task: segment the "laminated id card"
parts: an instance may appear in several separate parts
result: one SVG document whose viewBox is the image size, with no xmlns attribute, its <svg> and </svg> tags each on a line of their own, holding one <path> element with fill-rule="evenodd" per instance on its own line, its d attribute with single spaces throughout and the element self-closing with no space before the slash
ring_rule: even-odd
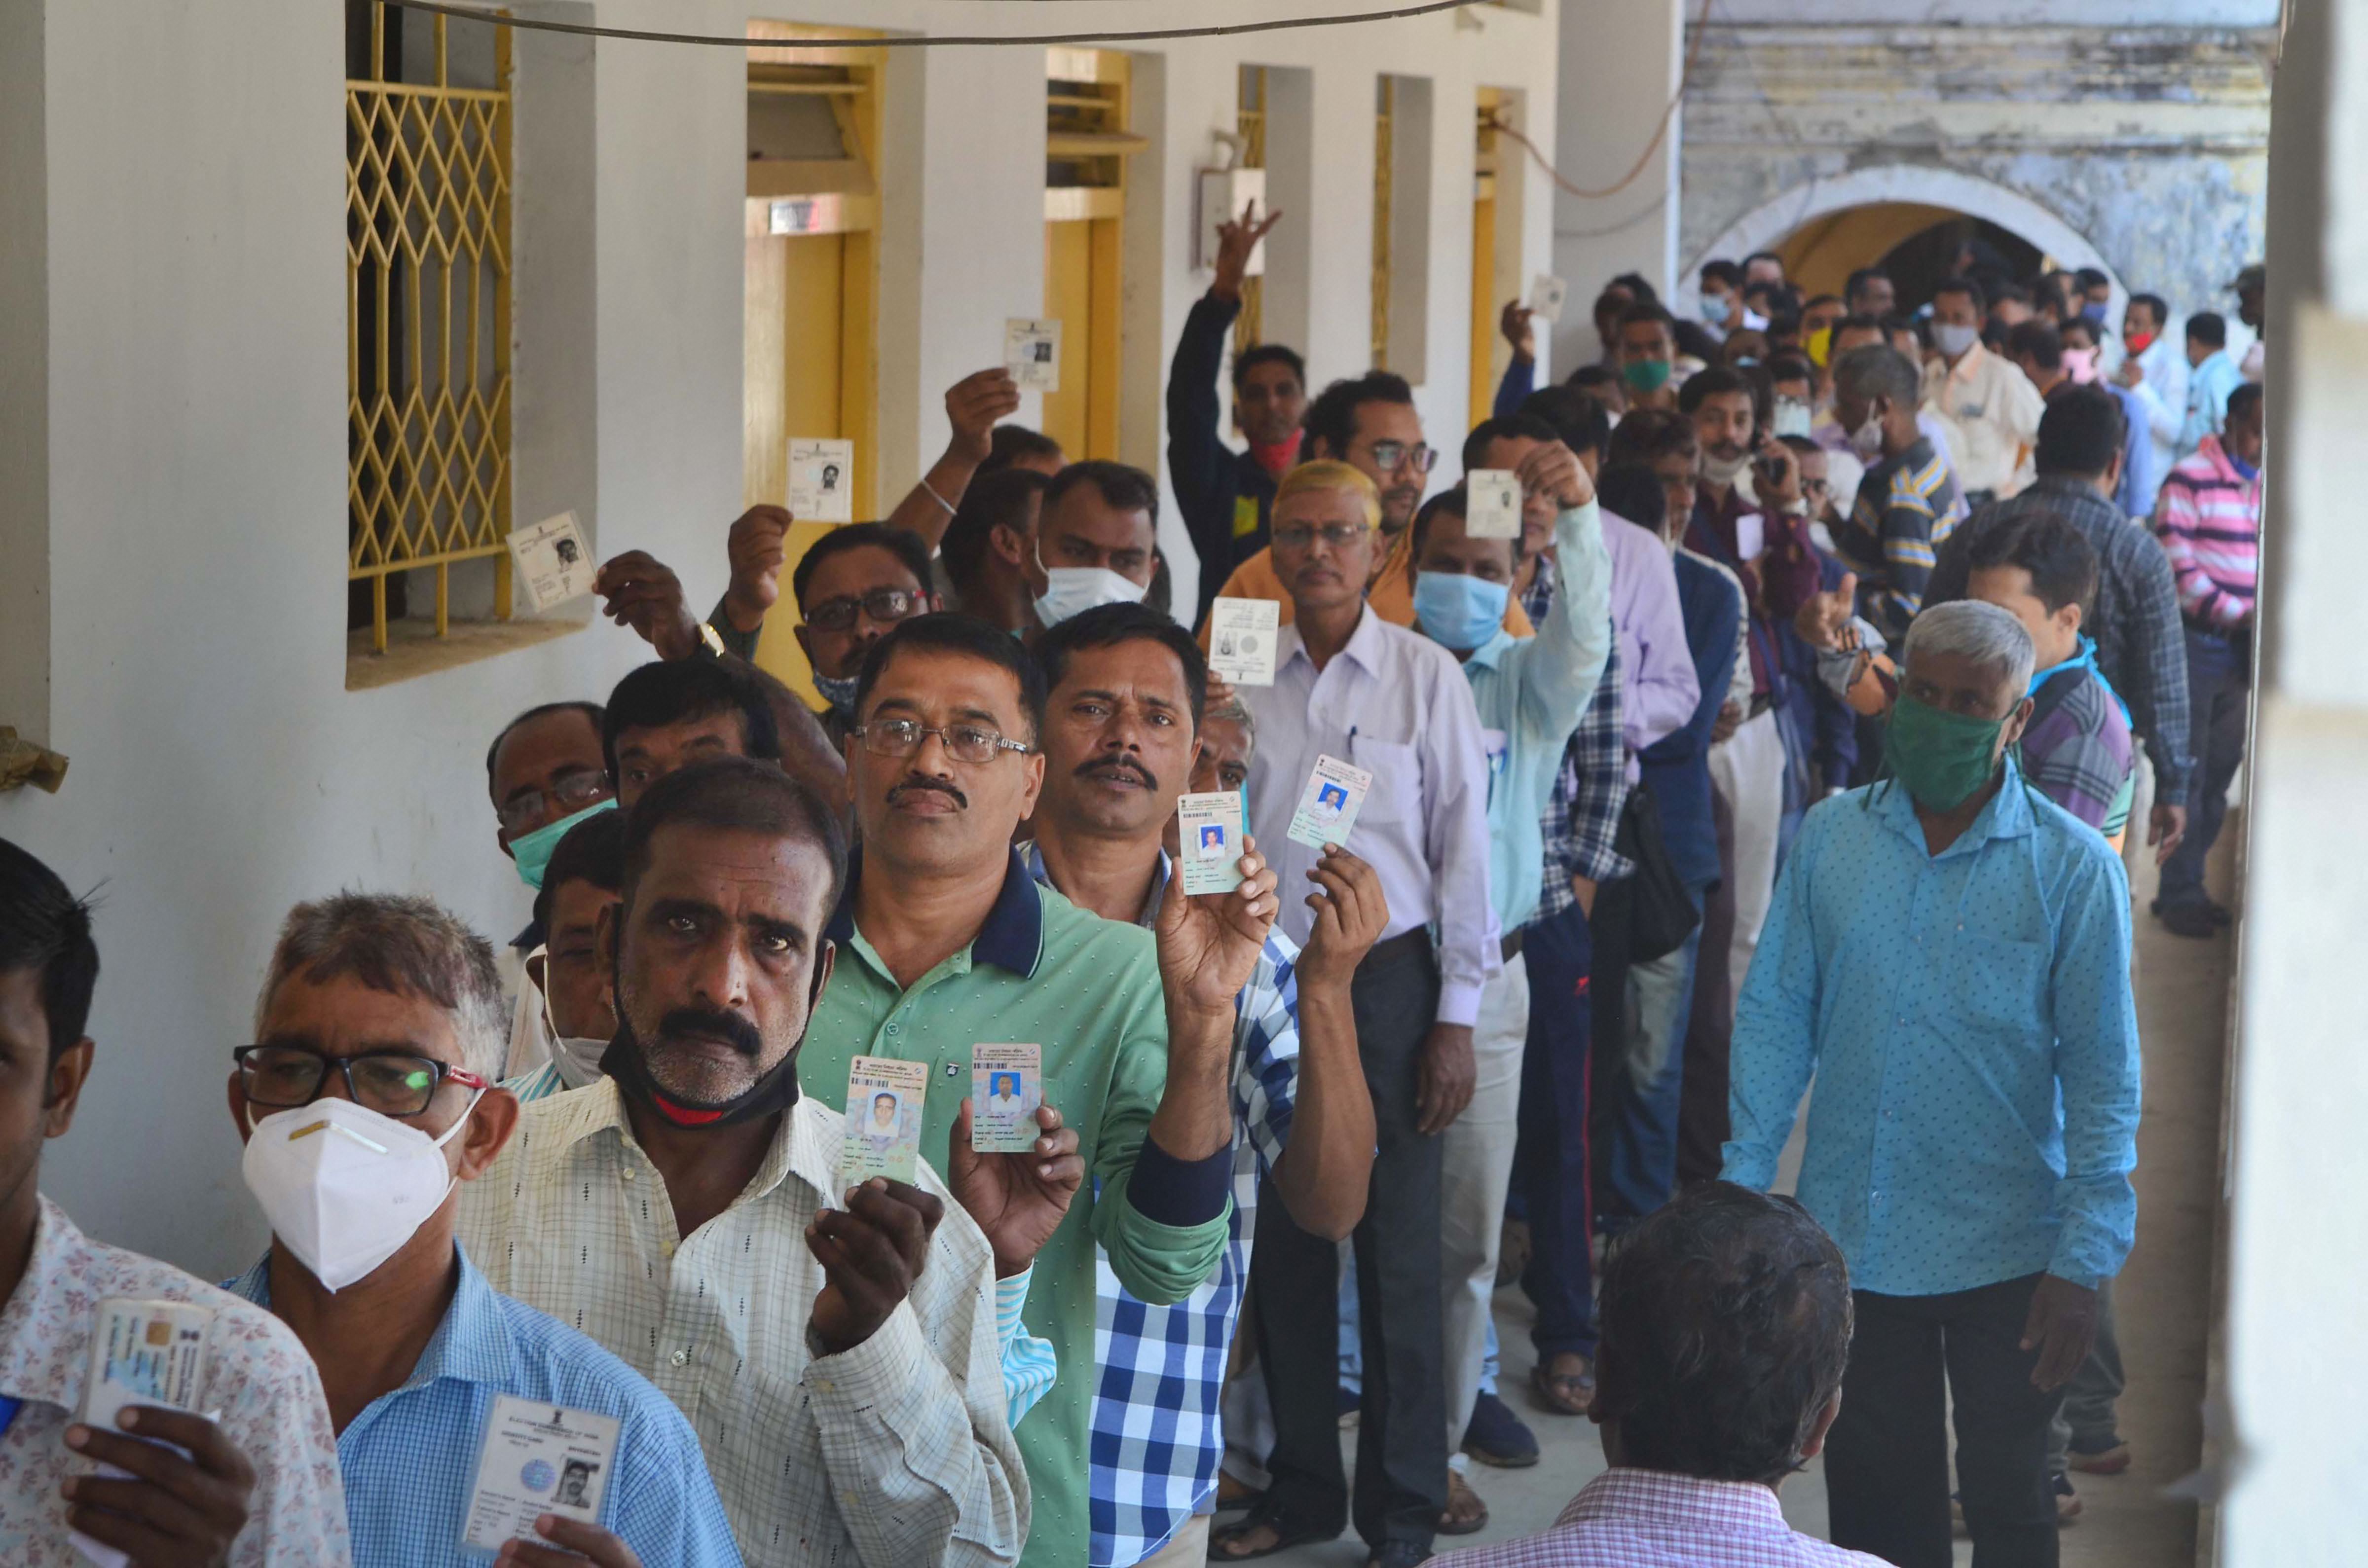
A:
<svg viewBox="0 0 2368 1568">
<path fill-rule="evenodd" d="M 791 440 L 788 449 L 787 508 L 795 519 L 807 522 L 843 523 L 853 521 L 853 441 L 847 439 Z"/>
<path fill-rule="evenodd" d="M 925 1063 L 864 1056 L 855 1057 L 849 1074 L 840 1183 L 846 1190 L 878 1176 L 911 1185 L 916 1179 L 928 1071 Z"/>
<path fill-rule="evenodd" d="M 1555 275 L 1542 273 L 1534 276 L 1528 308 L 1535 319 L 1550 324 L 1559 323 L 1567 290 L 1566 281 Z"/>
<path fill-rule="evenodd" d="M 1465 535 L 1469 538 L 1519 539 L 1521 533 L 1523 488 L 1512 470 L 1472 470 L 1466 476 Z"/>
<path fill-rule="evenodd" d="M 1060 390 L 1061 321 L 1053 319 L 1008 318 L 1006 326 L 1005 362 L 1019 388 L 1055 393 Z"/>
<path fill-rule="evenodd" d="M 152 1405 L 184 1411 L 196 1409 L 204 1373 L 207 1335 L 215 1313 L 210 1308 L 185 1302 L 108 1298 L 97 1302 L 91 1341 L 90 1360 L 80 1419 L 85 1425 L 117 1431 L 117 1414 L 127 1405 Z"/>
<path fill-rule="evenodd" d="M 1210 619 L 1211 645 L 1208 665 L 1210 673 L 1235 686 L 1271 687 L 1274 683 L 1281 604 L 1273 599 L 1219 597 L 1212 602 Z"/>
<path fill-rule="evenodd" d="M 540 613 L 591 591 L 597 570 L 575 514 L 571 510 L 510 533 L 507 543 L 534 611 Z"/>
<path fill-rule="evenodd" d="M 496 1394 L 484 1438 L 461 1545 L 491 1552 L 514 1538 L 548 1545 L 534 1528 L 537 1517 L 547 1512 L 597 1526 L 605 1492 L 613 1469 L 620 1426 L 617 1418 Z"/>
<path fill-rule="evenodd" d="M 1292 816 L 1288 834 L 1290 839 L 1321 850 L 1326 844 L 1344 846 L 1373 778 L 1371 773 L 1327 755 L 1320 755 Z"/>
<path fill-rule="evenodd" d="M 1188 895 L 1231 893 L 1244 880 L 1239 869 L 1247 829 L 1245 796 L 1236 790 L 1183 794 L 1178 801 L 1178 842 L 1182 891 Z"/>
<path fill-rule="evenodd" d="M 1030 1153 L 1041 1131 L 1036 1114 L 1042 1102 L 1041 1076 L 1041 1047 L 1033 1043 L 998 1044 L 978 1043 L 973 1047 L 973 1150 L 979 1153 Z"/>
</svg>

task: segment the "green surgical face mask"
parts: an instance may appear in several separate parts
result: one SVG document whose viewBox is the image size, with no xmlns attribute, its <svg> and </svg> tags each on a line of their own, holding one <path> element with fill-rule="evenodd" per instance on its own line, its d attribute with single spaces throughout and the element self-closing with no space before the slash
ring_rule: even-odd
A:
<svg viewBox="0 0 2368 1568">
<path fill-rule="evenodd" d="M 577 812 L 508 842 L 508 846 L 521 881 L 529 888 L 540 892 L 550 859 L 563 837 L 574 827 L 592 816 L 617 807 L 613 798 L 598 802 Z"/>
<path fill-rule="evenodd" d="M 1884 761 L 1887 770 L 1906 788 L 1915 803 L 1930 811 L 1946 812 L 1962 804 L 1992 780 L 1998 766 L 2004 720 L 1982 720 L 1949 712 L 1903 694 L 1898 698 L 1885 731 Z"/>
<path fill-rule="evenodd" d="M 1622 376 L 1628 386 L 1638 392 L 1648 393 L 1656 392 L 1668 383 L 1672 374 L 1672 362 L 1663 359 L 1628 361 L 1622 367 Z"/>
</svg>

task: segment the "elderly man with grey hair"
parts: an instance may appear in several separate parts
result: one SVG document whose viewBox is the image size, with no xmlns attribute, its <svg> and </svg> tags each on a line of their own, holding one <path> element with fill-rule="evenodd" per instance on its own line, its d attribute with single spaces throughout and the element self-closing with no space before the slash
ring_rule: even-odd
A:
<svg viewBox="0 0 2368 1568">
<path fill-rule="evenodd" d="M 1952 1562 L 1946 1394 L 1953 1399 L 1963 1510 L 1980 1561 L 2049 1565 L 2058 1561 L 2048 1452 L 2050 1422 L 2093 1336 L 2099 1283 L 2118 1272 L 2133 1242 L 2140 1057 L 2129 975 L 2130 903 L 2122 863 L 2100 835 L 2026 783 L 2010 749 L 2027 720 L 2034 647 L 2013 614 L 1987 602 L 1959 601 L 1925 611 L 1908 632 L 1900 695 L 1886 729 L 1884 778 L 1815 807 L 1792 847 L 1741 1002 L 1734 1042 L 1728 1180 L 1767 1188 L 1814 1075 L 1799 1197 L 1841 1244 L 1853 1280 L 1857 1327 L 1826 1460 L 1833 1540 L 1909 1568 Z"/>
<path fill-rule="evenodd" d="M 495 1085 L 509 1032 L 489 943 L 427 899 L 348 892 L 293 909 L 278 941 L 256 1006 L 256 1043 L 237 1049 L 229 1103 L 245 1148 L 242 1170 L 274 1232 L 271 1251 L 228 1289 L 285 1321 L 317 1363 L 336 1431 L 355 1563 L 361 1568 L 498 1562 L 543 1568 L 588 1560 L 600 1568 L 741 1561 L 691 1425 L 657 1388 L 584 1335 L 494 1290 L 454 1240 L 457 1187 L 484 1174 L 515 1129 L 518 1102 Z M 516 1495 L 499 1511 L 480 1503 L 477 1454 L 496 1449 L 511 1456 L 501 1478 Z M 594 1468 L 564 1498 L 560 1477 L 581 1461 Z"/>
</svg>

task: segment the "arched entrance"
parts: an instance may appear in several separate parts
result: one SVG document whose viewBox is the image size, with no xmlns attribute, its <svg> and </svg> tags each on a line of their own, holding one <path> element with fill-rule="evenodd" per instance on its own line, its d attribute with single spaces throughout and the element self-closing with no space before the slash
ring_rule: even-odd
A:
<svg viewBox="0 0 2368 1568">
<path fill-rule="evenodd" d="M 1696 276 L 1702 262 L 1715 256 L 1735 259 L 1762 250 L 1784 254 L 1793 251 L 1819 274 L 1834 271 L 1832 292 L 1850 267 L 1868 264 L 1913 238 L 1952 220 L 1966 219 L 2004 231 L 1998 241 L 2018 241 L 2066 268 L 2095 267 L 2105 272 L 2114 291 L 2110 314 L 2117 320 L 2127 295 L 2121 278 L 2086 237 L 2038 202 L 2004 186 L 1957 171 L 1923 165 L 1896 165 L 1857 169 L 1788 190 L 1728 226 L 1689 263 L 1677 292 L 1681 312 L 1696 304 Z"/>
</svg>

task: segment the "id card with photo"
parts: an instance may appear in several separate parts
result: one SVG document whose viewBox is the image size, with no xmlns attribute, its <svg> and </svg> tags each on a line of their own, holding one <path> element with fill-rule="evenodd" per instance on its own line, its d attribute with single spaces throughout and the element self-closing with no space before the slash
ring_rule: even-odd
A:
<svg viewBox="0 0 2368 1568">
<path fill-rule="evenodd" d="M 524 585 L 533 608 L 538 614 L 591 591 L 598 570 L 575 514 L 571 510 L 512 532 L 507 540 L 520 580 Z"/>
<path fill-rule="evenodd" d="M 480 1451 L 473 1491 L 461 1545 L 494 1552 L 509 1540 L 524 1540 L 548 1545 L 533 1528 L 538 1516 L 548 1513 L 598 1526 L 606 1488 L 613 1471 L 620 1426 L 617 1418 L 496 1394 Z"/>
<path fill-rule="evenodd" d="M 1554 275 L 1542 273 L 1534 276 L 1528 307 L 1534 318 L 1551 324 L 1558 323 L 1567 293 L 1567 285 L 1565 279 Z"/>
<path fill-rule="evenodd" d="M 928 1074 L 925 1063 L 863 1056 L 855 1057 L 849 1074 L 840 1180 L 841 1190 L 852 1188 L 876 1176 L 911 1185 L 916 1179 Z"/>
<path fill-rule="evenodd" d="M 1372 782 L 1372 774 L 1328 755 L 1320 755 L 1292 816 L 1287 837 L 1320 850 L 1327 844 L 1345 846 L 1353 824 Z"/>
<path fill-rule="evenodd" d="M 196 1409 L 204 1376 L 207 1336 L 215 1314 L 210 1308 L 184 1302 L 108 1298 L 96 1304 L 88 1369 L 80 1419 L 84 1424 L 110 1431 L 117 1430 L 117 1415 L 126 1405 L 152 1405 L 184 1411 Z"/>
<path fill-rule="evenodd" d="M 1238 864 L 1243 854 L 1247 825 L 1246 797 L 1236 790 L 1182 794 L 1178 801 L 1178 844 L 1183 892 L 1188 895 L 1231 892 L 1244 881 Z"/>
<path fill-rule="evenodd" d="M 1208 665 L 1210 673 L 1235 686 L 1271 687 L 1274 683 L 1281 604 L 1273 599 L 1217 597 L 1211 608 L 1211 647 Z"/>
<path fill-rule="evenodd" d="M 1042 1102 L 1040 1045 L 1032 1043 L 995 1044 L 978 1043 L 973 1047 L 973 1150 L 979 1153 L 1030 1153 L 1041 1132 L 1036 1115 Z"/>
<path fill-rule="evenodd" d="M 1019 389 L 1058 393 L 1060 387 L 1060 359 L 1062 322 L 1051 319 L 1008 318 L 1006 327 L 1005 363 Z"/>
<path fill-rule="evenodd" d="M 791 440 L 788 449 L 787 508 L 795 520 L 827 523 L 846 523 L 853 520 L 853 441 L 847 439 Z"/>
<path fill-rule="evenodd" d="M 1465 531 L 1468 538 L 1517 539 L 1521 535 L 1523 487 L 1513 471 L 1479 469 L 1466 474 Z"/>
</svg>

